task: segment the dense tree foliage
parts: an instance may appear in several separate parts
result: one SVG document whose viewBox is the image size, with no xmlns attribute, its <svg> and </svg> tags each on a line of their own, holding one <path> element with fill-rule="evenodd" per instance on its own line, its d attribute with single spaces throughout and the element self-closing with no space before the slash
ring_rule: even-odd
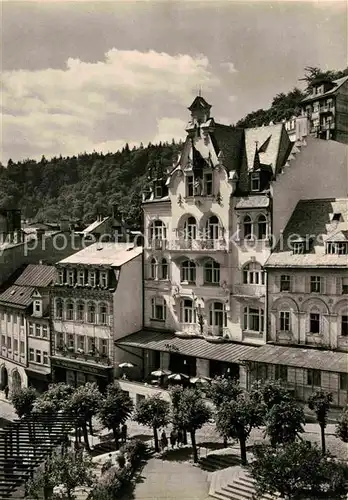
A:
<svg viewBox="0 0 348 500">
<path fill-rule="evenodd" d="M 165 427 L 170 423 L 170 405 L 168 401 L 164 400 L 158 395 L 153 395 L 155 396 L 144 398 L 138 405 L 134 417 L 135 421 L 142 425 L 152 428 L 154 436 L 155 451 L 159 453 L 158 429 Z"/>
<path fill-rule="evenodd" d="M 330 455 L 323 455 L 318 447 L 306 441 L 298 441 L 275 449 L 264 445 L 254 449 L 255 460 L 250 465 L 251 476 L 256 480 L 256 488 L 257 498 L 264 498 L 263 495 L 280 493 L 282 498 L 294 500 L 317 500 L 321 498 L 330 499 L 340 499 L 347 498 L 347 490 L 348 468 L 346 463 L 334 460 Z"/>
<path fill-rule="evenodd" d="M 336 427 L 336 436 L 340 439 L 345 443 L 348 443 L 348 407 L 346 407 L 339 420 Z"/>
<path fill-rule="evenodd" d="M 34 403 L 38 396 L 37 392 L 34 388 L 30 387 L 23 387 L 14 391 L 11 397 L 11 401 L 18 416 L 20 418 L 30 415 L 32 411 Z"/>
<path fill-rule="evenodd" d="M 159 167 L 164 169 L 171 165 L 181 146 L 177 144 L 161 144 L 130 149 L 127 144 L 120 152 L 104 154 L 94 152 L 90 154 L 86 153 L 71 157 L 57 157 L 47 160 L 43 157 L 40 161 L 26 160 L 16 163 L 10 160 L 6 168 L 0 164 L 0 208 L 20 208 L 25 218 L 34 218 L 35 220 L 56 222 L 65 217 L 83 221 L 87 223 L 93 221 L 98 213 L 105 215 L 111 214 L 113 205 L 117 206 L 121 216 L 130 227 L 139 228 L 141 220 L 141 192 L 147 181 L 147 170 Z"/>
</svg>

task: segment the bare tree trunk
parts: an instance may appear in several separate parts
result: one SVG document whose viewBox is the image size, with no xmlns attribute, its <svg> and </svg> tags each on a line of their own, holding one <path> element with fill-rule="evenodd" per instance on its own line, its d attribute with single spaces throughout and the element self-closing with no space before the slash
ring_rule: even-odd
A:
<svg viewBox="0 0 348 500">
<path fill-rule="evenodd" d="M 89 453 L 91 450 L 89 443 L 87 427 L 87 425 L 85 421 L 82 426 L 83 435 L 84 437 L 84 441 L 86 445 L 86 449 Z"/>
<path fill-rule="evenodd" d="M 160 452 L 159 447 L 158 436 L 157 429 L 156 427 L 153 427 L 154 439 L 155 450 L 158 454 L 159 450 Z"/>
<path fill-rule="evenodd" d="M 89 428 L 91 436 L 93 436 L 93 431 L 92 420 L 92 416 L 89 420 Z"/>
<path fill-rule="evenodd" d="M 246 445 L 246 440 L 244 436 L 240 436 L 242 437 L 239 437 L 240 445 L 241 457 L 241 461 L 242 465 L 246 465 L 247 463 Z"/>
<path fill-rule="evenodd" d="M 193 452 L 193 455 L 194 463 L 198 463 L 198 456 L 196 442 L 195 435 L 195 431 L 190 431 L 191 440 Z"/>
<path fill-rule="evenodd" d="M 320 423 L 321 435 L 321 440 L 322 450 L 322 454 L 325 455 L 326 451 L 325 433 L 325 425 L 321 424 Z"/>
<path fill-rule="evenodd" d="M 119 429 L 117 427 L 113 427 L 113 432 L 115 443 L 116 450 L 119 450 Z"/>
<path fill-rule="evenodd" d="M 226 437 L 223 437 L 223 444 L 224 448 L 227 448 L 228 442 Z"/>
</svg>

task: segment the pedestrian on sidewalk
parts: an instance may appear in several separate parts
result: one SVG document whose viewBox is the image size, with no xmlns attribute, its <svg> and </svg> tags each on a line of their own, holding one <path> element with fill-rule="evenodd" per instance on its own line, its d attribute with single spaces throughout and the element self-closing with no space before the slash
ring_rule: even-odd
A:
<svg viewBox="0 0 348 500">
<path fill-rule="evenodd" d="M 180 447 L 183 443 L 183 433 L 181 429 L 178 429 L 177 434 L 177 439 L 178 447 Z"/>
<path fill-rule="evenodd" d="M 176 429 L 173 429 L 170 434 L 170 438 L 171 448 L 173 449 L 175 447 L 177 440 L 177 433 Z"/>
<path fill-rule="evenodd" d="M 168 444 L 168 440 L 165 432 L 164 429 L 161 435 L 161 445 L 162 451 L 164 451 L 166 447 L 167 449 Z"/>
<path fill-rule="evenodd" d="M 7 384 L 4 389 L 5 397 L 7 400 L 8 398 L 9 392 L 9 388 Z"/>
<path fill-rule="evenodd" d="M 126 443 L 127 439 L 127 425 L 125 424 L 123 424 L 121 430 L 121 439 L 122 443 Z"/>
</svg>

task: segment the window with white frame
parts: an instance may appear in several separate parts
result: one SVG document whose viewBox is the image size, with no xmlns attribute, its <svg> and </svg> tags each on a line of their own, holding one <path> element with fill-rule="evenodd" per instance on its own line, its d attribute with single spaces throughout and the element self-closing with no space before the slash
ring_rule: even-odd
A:
<svg viewBox="0 0 348 500">
<path fill-rule="evenodd" d="M 286 291 L 290 292 L 291 290 L 291 279 L 290 275 L 281 275 L 280 280 L 280 291 Z"/>
<path fill-rule="evenodd" d="M 4 347 L 6 347 L 6 336 L 3 334 L 1 334 L 1 345 Z"/>
<path fill-rule="evenodd" d="M 153 257 L 150 262 L 150 279 L 156 280 L 157 278 L 157 269 L 158 267 L 156 258 Z"/>
<path fill-rule="evenodd" d="M 78 335 L 77 338 L 77 346 L 79 350 L 84 351 L 85 349 L 85 336 L 83 335 Z"/>
<path fill-rule="evenodd" d="M 163 257 L 160 263 L 160 279 L 164 280 L 168 280 L 169 278 L 169 268 L 167 260 L 164 258 Z"/>
<path fill-rule="evenodd" d="M 345 278 L 342 278 L 342 286 L 341 293 L 346 295 L 347 293 L 348 295 L 348 276 L 347 278 L 343 277 Z"/>
<path fill-rule="evenodd" d="M 163 221 L 159 220 L 158 220 L 151 222 L 150 229 L 150 241 L 155 240 L 166 240 L 166 227 Z"/>
<path fill-rule="evenodd" d="M 196 281 L 196 266 L 194 262 L 190 261 L 184 261 L 181 266 L 181 282 L 184 283 L 195 283 Z"/>
<path fill-rule="evenodd" d="M 85 319 L 85 306 L 84 302 L 78 302 L 77 305 L 77 320 L 80 321 L 84 321 Z"/>
<path fill-rule="evenodd" d="M 206 224 L 206 231 L 205 238 L 209 240 L 218 240 L 220 235 L 220 225 L 217 216 L 213 215 L 214 216 L 209 217 Z"/>
<path fill-rule="evenodd" d="M 7 339 L 7 349 L 11 349 L 12 347 L 12 341 L 11 337 L 8 336 Z"/>
<path fill-rule="evenodd" d="M 105 271 L 101 271 L 99 277 L 99 283 L 102 288 L 107 288 L 108 284 L 108 273 Z"/>
<path fill-rule="evenodd" d="M 265 215 L 264 214 L 260 214 L 257 220 L 257 236 L 259 240 L 263 240 L 267 238 L 267 219 Z"/>
<path fill-rule="evenodd" d="M 304 254 L 305 252 L 305 242 L 301 241 L 302 242 L 293 242 L 292 245 L 293 254 Z"/>
<path fill-rule="evenodd" d="M 14 339 L 13 346 L 14 353 L 18 353 L 18 339 Z"/>
<path fill-rule="evenodd" d="M 156 182 L 154 188 L 154 194 L 155 198 L 162 198 L 163 194 L 163 187 L 162 183 L 158 182 Z"/>
<path fill-rule="evenodd" d="M 73 286 L 75 281 L 74 278 L 74 270 L 71 270 L 71 269 L 67 271 L 67 281 L 68 285 Z"/>
<path fill-rule="evenodd" d="M 213 328 L 213 333 L 219 334 L 223 334 L 223 328 L 227 326 L 227 315 L 224 304 L 220 302 L 212 302 L 209 307 L 209 326 Z"/>
<path fill-rule="evenodd" d="M 219 285 L 220 283 L 220 264 L 215 261 L 211 259 L 204 264 L 204 283 L 208 284 Z"/>
<path fill-rule="evenodd" d="M 43 351 L 43 363 L 44 365 L 48 365 L 49 364 L 48 357 L 48 353 L 47 351 Z"/>
<path fill-rule="evenodd" d="M 105 325 L 107 325 L 108 321 L 108 309 L 107 304 L 103 303 L 102 302 L 99 306 L 99 320 L 100 324 Z"/>
<path fill-rule="evenodd" d="M 48 325 L 43 324 L 42 327 L 42 337 L 44 338 L 48 338 Z"/>
<path fill-rule="evenodd" d="M 35 299 L 33 305 L 33 309 L 35 314 L 37 314 L 37 315 L 42 313 L 42 300 L 40 299 Z"/>
<path fill-rule="evenodd" d="M 195 218 L 191 216 L 185 221 L 184 228 L 184 234 L 185 240 L 195 240 L 197 237 L 197 223 Z"/>
<path fill-rule="evenodd" d="M 78 285 L 83 286 L 85 285 L 85 270 L 81 269 L 77 271 L 77 281 Z"/>
<path fill-rule="evenodd" d="M 256 192 L 256 191 L 260 191 L 260 175 L 257 171 L 257 173 L 252 173 L 251 176 L 251 191 Z"/>
<path fill-rule="evenodd" d="M 64 269 L 58 269 L 57 279 L 57 283 L 60 284 L 64 284 Z"/>
<path fill-rule="evenodd" d="M 248 306 L 244 308 L 244 329 L 253 332 L 263 333 L 264 329 L 264 310 L 261 308 L 257 308 Z"/>
<path fill-rule="evenodd" d="M 313 293 L 321 293 L 322 285 L 322 277 L 318 276 L 311 276 L 310 279 L 310 292 Z"/>
<path fill-rule="evenodd" d="M 203 193 L 205 196 L 209 196 L 213 195 L 213 174 L 211 173 L 205 173 L 203 179 Z"/>
<path fill-rule="evenodd" d="M 95 323 L 96 317 L 96 307 L 94 302 L 90 302 L 88 305 L 87 312 L 87 321 L 90 323 Z"/>
<path fill-rule="evenodd" d="M 265 283 L 265 275 L 261 265 L 256 262 L 252 262 L 244 266 L 243 271 L 243 283 L 245 284 L 249 284 L 264 285 Z"/>
<path fill-rule="evenodd" d="M 75 338 L 74 334 L 67 334 L 67 344 L 68 348 L 73 349 L 75 346 Z"/>
<path fill-rule="evenodd" d="M 193 300 L 189 299 L 183 299 L 180 304 L 180 319 L 181 323 L 190 324 L 196 324 L 196 310 L 194 306 Z"/>
<path fill-rule="evenodd" d="M 61 332 L 57 332 L 56 335 L 56 347 L 60 349 L 64 347 L 64 334 Z"/>
<path fill-rule="evenodd" d="M 24 341 L 20 341 L 20 354 L 23 355 L 25 354 L 25 345 Z"/>
<path fill-rule="evenodd" d="M 243 235 L 244 239 L 246 238 L 250 238 L 252 235 L 252 221 L 250 216 L 249 215 L 245 215 L 243 221 Z"/>
<path fill-rule="evenodd" d="M 279 314 L 279 328 L 281 332 L 289 332 L 291 331 L 290 316 L 290 311 L 280 311 Z"/>
<path fill-rule="evenodd" d="M 192 175 L 187 175 L 186 178 L 186 195 L 187 197 L 191 197 L 194 196 L 194 176 Z"/>
<path fill-rule="evenodd" d="M 55 302 L 55 315 L 56 319 L 62 319 L 63 317 L 63 303 L 61 299 L 56 299 Z"/>
<path fill-rule="evenodd" d="M 39 324 L 35 324 L 35 336 L 37 337 L 41 337 L 41 325 Z"/>
<path fill-rule="evenodd" d="M 95 287 L 96 285 L 96 272 L 94 271 L 89 271 L 88 276 L 88 282 L 91 287 Z"/>
<path fill-rule="evenodd" d="M 29 348 L 29 361 L 34 362 L 35 360 L 35 355 L 34 350 L 33 348 Z"/>
<path fill-rule="evenodd" d="M 326 246 L 326 253 L 328 254 L 347 255 L 348 253 L 348 242 L 328 242 Z"/>
<path fill-rule="evenodd" d="M 88 346 L 88 351 L 94 353 L 96 352 L 96 342 L 94 337 L 89 337 L 87 338 Z"/>
<path fill-rule="evenodd" d="M 166 305 L 165 301 L 163 297 L 153 297 L 151 300 L 151 319 L 161 321 L 165 321 L 166 319 Z"/>
<path fill-rule="evenodd" d="M 33 323 L 29 323 L 29 336 L 34 336 L 34 325 Z"/>
<path fill-rule="evenodd" d="M 108 355 L 108 343 L 107 339 L 100 339 L 99 346 L 99 348 L 101 355 L 106 356 Z"/>
<path fill-rule="evenodd" d="M 316 312 L 312 312 L 309 316 L 309 333 L 316 334 L 320 333 L 320 314 Z"/>
<path fill-rule="evenodd" d="M 342 314 L 340 320 L 341 318 L 341 336 L 347 337 L 348 335 L 348 314 Z"/>
<path fill-rule="evenodd" d="M 72 300 L 68 300 L 66 303 L 66 320 L 70 321 L 74 320 L 74 304 Z"/>
</svg>

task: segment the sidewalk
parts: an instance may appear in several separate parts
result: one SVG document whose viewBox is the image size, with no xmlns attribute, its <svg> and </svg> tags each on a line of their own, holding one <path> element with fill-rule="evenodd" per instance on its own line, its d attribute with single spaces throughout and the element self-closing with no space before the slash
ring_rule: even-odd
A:
<svg viewBox="0 0 348 500">
<path fill-rule="evenodd" d="M 3 419 L 11 421 L 18 419 L 18 418 L 10 401 L 6 399 L 4 394 L 3 391 L 0 391 L 0 419 Z"/>
</svg>

